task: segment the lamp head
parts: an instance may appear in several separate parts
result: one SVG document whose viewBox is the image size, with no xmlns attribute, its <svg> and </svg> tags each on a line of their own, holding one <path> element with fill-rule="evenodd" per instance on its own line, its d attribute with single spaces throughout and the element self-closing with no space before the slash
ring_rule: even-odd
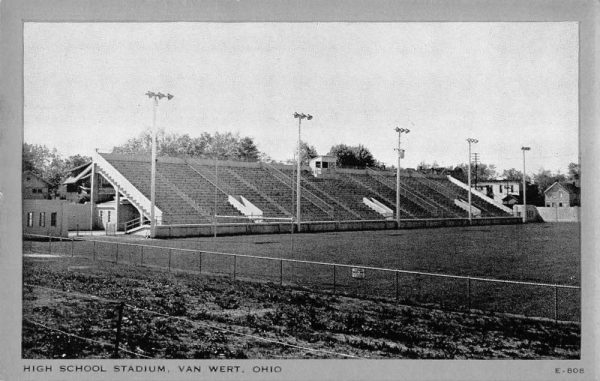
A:
<svg viewBox="0 0 600 381">
<path fill-rule="evenodd" d="M 520 148 L 524 151 L 528 151 L 532 148 L 525 146 L 524 146 Z"/>
</svg>

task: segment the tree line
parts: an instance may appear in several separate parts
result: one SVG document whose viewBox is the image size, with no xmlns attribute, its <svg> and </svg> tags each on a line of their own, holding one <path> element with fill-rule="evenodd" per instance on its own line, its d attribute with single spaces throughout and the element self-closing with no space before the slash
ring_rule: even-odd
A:
<svg viewBox="0 0 600 381">
<path fill-rule="evenodd" d="M 197 137 L 193 137 L 188 134 L 168 133 L 160 129 L 157 133 L 157 152 L 159 156 L 209 158 L 214 158 L 241 161 L 254 161 L 275 162 L 272 158 L 258 149 L 252 137 L 231 133 L 213 133 L 203 132 Z M 52 189 L 56 189 L 67 177 L 71 169 L 91 161 L 90 156 L 74 155 L 64 158 L 56 150 L 40 145 L 23 143 L 23 171 L 30 171 L 47 181 Z M 335 157 L 337 166 L 344 168 L 359 168 L 374 167 L 385 169 L 385 165 L 377 160 L 367 147 L 361 145 L 335 144 L 329 150 L 327 155 Z M 556 181 L 562 182 L 579 180 L 579 163 L 570 163 L 566 174 L 541 169 L 531 177 L 526 177 L 532 188 L 527 190 L 534 202 L 535 198 L 543 203 L 543 191 Z M 472 167 L 472 181 L 478 182 L 501 178 L 508 180 L 522 180 L 522 172 L 514 168 L 498 172 L 493 164 L 479 163 Z M 149 128 L 135 137 L 129 139 L 124 143 L 113 148 L 113 153 L 129 155 L 149 155 L 151 151 L 152 134 Z M 446 170 L 466 184 L 468 167 L 465 163 L 440 169 L 437 163 L 429 164 L 421 162 L 416 169 L 423 172 Z M 301 163 L 306 166 L 310 159 L 319 156 L 315 147 L 302 140 L 300 149 Z M 287 160 L 288 164 L 296 163 L 295 154 L 293 159 Z"/>
<path fill-rule="evenodd" d="M 531 176 L 526 174 L 528 201 L 535 205 L 544 205 L 544 191 L 555 182 L 578 182 L 580 175 L 580 164 L 572 162 L 568 164 L 566 173 L 554 172 L 541 168 Z M 514 168 L 507 169 L 499 172 L 493 164 L 479 163 L 476 166 L 471 164 L 471 180 L 473 184 L 490 180 L 502 179 L 509 181 L 522 181 L 522 171 Z M 464 163 L 451 167 L 445 167 L 449 171 L 453 171 L 455 177 L 464 183 L 468 183 L 468 164 Z M 433 171 L 440 168 L 437 163 L 429 164 L 422 162 L 417 166 L 417 170 L 424 172 Z"/>
</svg>

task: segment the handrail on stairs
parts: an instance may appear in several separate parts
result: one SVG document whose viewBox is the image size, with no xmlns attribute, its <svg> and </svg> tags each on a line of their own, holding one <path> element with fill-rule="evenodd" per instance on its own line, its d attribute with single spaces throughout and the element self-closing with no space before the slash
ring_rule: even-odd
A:
<svg viewBox="0 0 600 381">
<path fill-rule="evenodd" d="M 302 194 L 310 201 L 316 206 L 327 214 L 331 217 L 333 216 L 334 207 L 310 191 L 306 187 L 302 187 Z M 292 181 L 291 177 L 284 173 L 280 170 L 274 166 L 268 163 L 264 162 L 262 164 L 272 171 L 270 172 L 278 174 L 275 177 L 287 186 L 291 188 L 293 187 L 288 183 Z M 319 202 L 322 205 L 318 205 Z M 303 180 L 301 176 L 301 181 Z M 280 178 L 283 177 L 284 179 Z"/>
<path fill-rule="evenodd" d="M 440 208 L 428 200 L 406 186 L 401 184 L 400 187 L 402 191 L 403 189 L 406 196 L 407 192 L 411 197 L 411 201 L 425 209 L 431 211 L 436 215 L 440 215 Z M 372 177 L 388 186 L 391 185 L 386 177 L 376 172 L 370 168 L 367 168 L 367 175 L 369 174 L 369 170 L 377 174 Z"/>
</svg>

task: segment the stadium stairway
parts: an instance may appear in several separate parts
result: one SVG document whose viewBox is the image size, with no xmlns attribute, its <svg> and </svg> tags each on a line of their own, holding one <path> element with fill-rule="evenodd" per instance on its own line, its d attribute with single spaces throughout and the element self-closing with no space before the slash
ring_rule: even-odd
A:
<svg viewBox="0 0 600 381">
<path fill-rule="evenodd" d="M 149 192 L 146 194 L 142 191 L 114 166 L 112 162 L 108 160 L 101 154 L 96 151 L 93 155 L 93 161 L 96 166 L 96 170 L 113 185 L 114 188 L 119 190 L 119 191 L 139 212 L 141 216 L 140 222 L 143 222 L 144 218 L 150 219 L 151 202 L 149 197 Z M 156 204 L 155 209 L 155 218 L 161 222 L 163 213 L 160 207 Z"/>
</svg>

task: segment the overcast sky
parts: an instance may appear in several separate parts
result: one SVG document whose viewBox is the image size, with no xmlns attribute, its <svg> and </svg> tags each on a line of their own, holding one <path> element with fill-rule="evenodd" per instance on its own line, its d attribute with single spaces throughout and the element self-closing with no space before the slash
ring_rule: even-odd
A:
<svg viewBox="0 0 600 381">
<path fill-rule="evenodd" d="M 396 163 L 397 125 L 412 130 L 401 138 L 406 154 L 402 167 L 415 167 L 420 161 L 449 165 L 467 162 L 467 137 L 480 139 L 472 150 L 479 153 L 482 162 L 496 165 L 498 169 L 522 168 L 521 145 L 532 146 L 527 159 L 528 174 L 543 168 L 565 172 L 568 162 L 578 162 L 578 32 L 576 23 L 520 23 L 75 23 L 25 23 L 25 142 L 55 147 L 62 155 L 91 154 L 95 148 L 110 149 L 137 135 L 152 124 L 152 102 L 143 94 L 149 90 L 173 93 L 175 99 L 159 103 L 158 125 L 170 131 L 197 137 L 203 132 L 234 132 L 253 137 L 260 150 L 281 161 L 292 157 L 297 137 L 297 121 L 292 115 L 295 111 L 313 114 L 315 119 L 303 122 L 302 137 L 324 155 L 333 144 L 366 145 L 379 160 L 389 164 Z"/>
</svg>

